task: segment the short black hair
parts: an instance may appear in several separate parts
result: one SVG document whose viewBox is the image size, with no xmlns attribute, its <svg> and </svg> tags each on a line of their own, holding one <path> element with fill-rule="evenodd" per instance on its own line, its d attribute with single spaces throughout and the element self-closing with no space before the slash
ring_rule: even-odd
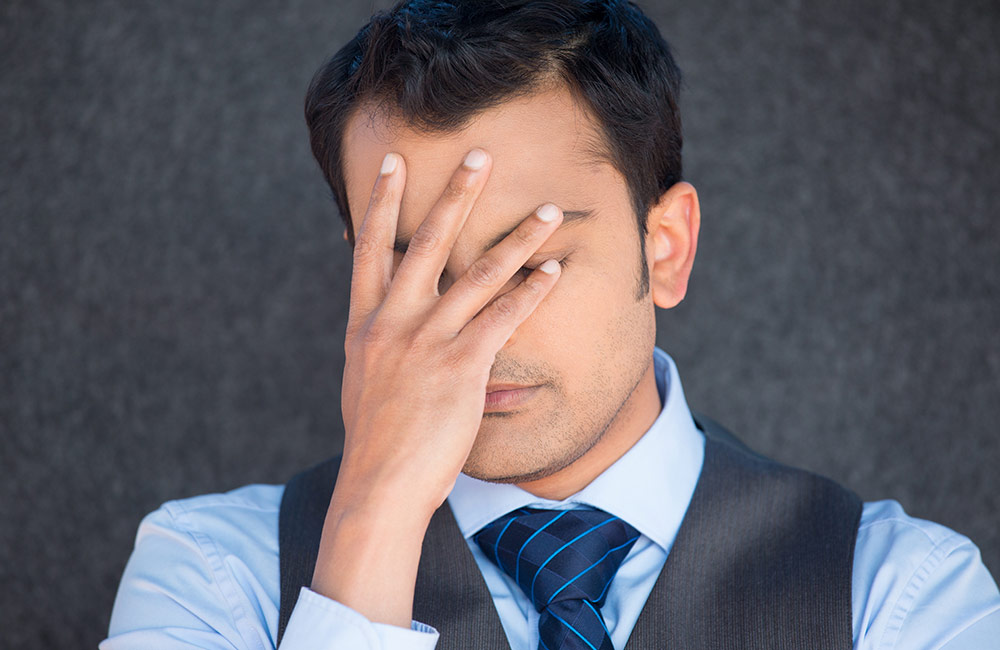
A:
<svg viewBox="0 0 1000 650">
<path fill-rule="evenodd" d="M 348 119 L 363 105 L 371 104 L 416 130 L 431 134 L 457 132 L 481 111 L 561 82 L 591 111 L 600 127 L 602 141 L 593 144 L 593 156 L 611 164 L 625 178 L 640 234 L 641 271 L 637 300 L 649 292 L 648 270 L 643 253 L 647 212 L 663 193 L 682 178 L 682 134 L 678 103 L 681 73 L 657 27 L 632 1 L 606 0 L 402 0 L 389 9 L 375 13 L 364 27 L 314 74 L 305 97 L 305 116 L 312 150 L 331 189 L 353 246 L 354 238 L 343 173 L 343 136 Z"/>
</svg>

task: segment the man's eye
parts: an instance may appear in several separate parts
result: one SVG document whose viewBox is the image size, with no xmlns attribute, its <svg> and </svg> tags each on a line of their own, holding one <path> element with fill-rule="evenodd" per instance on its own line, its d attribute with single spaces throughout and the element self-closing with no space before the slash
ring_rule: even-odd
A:
<svg viewBox="0 0 1000 650">
<path fill-rule="evenodd" d="M 526 278 L 538 267 L 521 266 L 515 273 L 515 277 L 519 276 L 522 278 Z M 559 260 L 557 260 L 561 267 L 565 269 L 566 263 L 566 258 Z M 441 278 L 443 278 L 445 273 L 443 271 L 441 274 Z M 394 267 L 399 265 L 395 264 Z"/>
<path fill-rule="evenodd" d="M 523 278 L 527 278 L 535 269 L 537 267 L 533 267 L 521 266 L 515 273 L 515 277 L 519 276 Z M 444 278 L 444 272 L 442 272 L 441 277 Z"/>
</svg>

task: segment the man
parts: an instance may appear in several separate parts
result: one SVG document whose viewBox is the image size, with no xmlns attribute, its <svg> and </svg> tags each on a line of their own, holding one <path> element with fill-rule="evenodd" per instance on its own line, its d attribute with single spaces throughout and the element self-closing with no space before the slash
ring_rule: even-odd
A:
<svg viewBox="0 0 1000 650">
<path fill-rule="evenodd" d="M 379 14 L 316 74 L 305 103 L 313 150 L 339 205 L 354 258 L 342 400 L 346 436 L 343 457 L 285 486 L 253 486 L 166 504 L 144 520 L 121 584 L 104 650 L 156 647 L 269 648 L 335 648 L 508 647 L 513 648 L 742 647 L 987 648 L 1000 639 L 1000 594 L 971 541 L 941 526 L 908 517 L 894 500 L 862 505 L 844 488 L 757 457 L 688 409 L 674 361 L 655 345 L 655 307 L 672 308 L 684 298 L 697 246 L 700 212 L 696 190 L 681 179 L 680 73 L 658 31 L 636 7 L 624 2 L 413 1 Z"/>
</svg>

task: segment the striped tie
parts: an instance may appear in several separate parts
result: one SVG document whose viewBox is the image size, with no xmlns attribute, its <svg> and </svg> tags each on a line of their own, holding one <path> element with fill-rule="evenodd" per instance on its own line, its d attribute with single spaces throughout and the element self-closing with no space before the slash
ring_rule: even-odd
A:
<svg viewBox="0 0 1000 650">
<path fill-rule="evenodd" d="M 614 650 L 607 628 L 600 614 L 611 581 L 639 534 L 634 528 L 617 517 L 597 509 L 549 510 L 522 508 L 496 519 L 472 537 L 488 557 L 517 583 L 539 612 L 539 650 Z"/>
</svg>

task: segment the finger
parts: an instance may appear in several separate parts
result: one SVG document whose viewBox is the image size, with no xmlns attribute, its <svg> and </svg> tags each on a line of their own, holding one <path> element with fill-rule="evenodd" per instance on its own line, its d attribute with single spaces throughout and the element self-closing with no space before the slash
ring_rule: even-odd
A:
<svg viewBox="0 0 1000 650">
<path fill-rule="evenodd" d="M 422 296 L 436 296 L 439 278 L 450 255 L 454 243 L 486 181 L 491 167 L 490 155 L 480 149 L 473 149 L 467 155 L 463 162 L 453 174 L 442 194 L 412 236 L 407 250 L 392 279 L 391 292 L 397 292 L 403 297 Z"/>
<path fill-rule="evenodd" d="M 383 302 L 392 278 L 393 248 L 402 193 L 405 183 L 405 166 L 401 155 L 389 153 L 385 158 L 374 184 L 367 209 L 364 216 L 354 245 L 348 329 L 362 321 Z"/>
<path fill-rule="evenodd" d="M 483 308 L 551 235 L 562 222 L 562 211 L 554 204 L 546 203 L 522 221 L 510 234 L 471 264 L 464 274 L 448 289 L 434 307 L 432 319 L 444 331 L 454 333 L 463 329 Z"/>
<path fill-rule="evenodd" d="M 521 323 L 531 315 L 542 300 L 550 291 L 560 276 L 561 272 L 560 264 L 551 258 L 538 267 L 523 281 L 513 289 L 499 296 L 482 310 L 459 334 L 474 351 L 491 357 L 499 351 Z"/>
</svg>

